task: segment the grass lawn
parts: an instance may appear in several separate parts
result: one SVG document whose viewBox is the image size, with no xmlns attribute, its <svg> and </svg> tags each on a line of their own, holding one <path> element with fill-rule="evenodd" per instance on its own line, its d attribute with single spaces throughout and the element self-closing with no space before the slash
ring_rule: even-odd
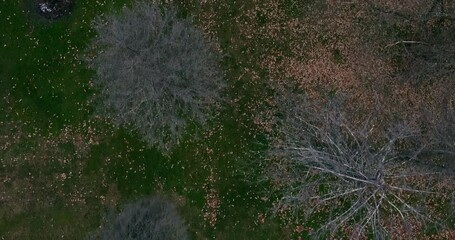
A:
<svg viewBox="0 0 455 240">
<path fill-rule="evenodd" d="M 247 236 L 254 236 L 258 239 L 275 238 L 283 234 L 278 221 L 271 220 L 259 225 L 258 216 L 267 210 L 267 204 L 260 200 L 256 190 L 241 180 L 242 171 L 238 169 L 236 162 L 249 155 L 251 146 L 256 142 L 257 132 L 250 120 L 248 105 L 254 102 L 261 90 L 250 86 L 248 75 L 238 79 L 242 74 L 242 67 L 238 63 L 245 55 L 236 55 L 241 46 L 229 46 L 230 37 L 237 30 L 227 22 L 230 12 L 219 21 L 223 24 L 220 42 L 229 53 L 223 66 L 231 85 L 229 94 L 235 95 L 238 102 L 225 108 L 209 126 L 200 139 L 187 141 L 169 157 L 164 157 L 158 152 L 145 146 L 136 135 L 115 127 L 93 115 L 93 89 L 89 86 L 93 74 L 87 70 L 82 60 L 85 47 L 92 36 L 90 23 L 95 17 L 117 8 L 128 1 L 100 1 L 76 2 L 72 14 L 56 21 L 45 20 L 32 11 L 28 1 L 1 2 L 1 12 L 0 83 L 1 109 L 0 122 L 2 151 L 0 155 L 2 165 L 0 169 L 2 197 L 1 206 L 0 235 L 4 239 L 80 239 L 100 225 L 104 216 L 122 203 L 157 192 L 164 192 L 178 199 L 192 235 L 198 238 L 238 239 Z M 193 14 L 200 10 L 196 5 L 181 10 L 185 14 Z M 232 9 L 241 7 L 233 5 Z"/>
</svg>

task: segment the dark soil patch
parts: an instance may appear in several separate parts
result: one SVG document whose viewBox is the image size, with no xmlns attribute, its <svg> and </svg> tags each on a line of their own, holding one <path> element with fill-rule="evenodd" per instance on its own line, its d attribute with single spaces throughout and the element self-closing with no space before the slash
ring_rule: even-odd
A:
<svg viewBox="0 0 455 240">
<path fill-rule="evenodd" d="M 44 17 L 48 19 L 54 20 L 62 17 L 70 13 L 72 9 L 74 0 L 35 0 L 35 2 L 34 7 L 39 14 Z"/>
</svg>

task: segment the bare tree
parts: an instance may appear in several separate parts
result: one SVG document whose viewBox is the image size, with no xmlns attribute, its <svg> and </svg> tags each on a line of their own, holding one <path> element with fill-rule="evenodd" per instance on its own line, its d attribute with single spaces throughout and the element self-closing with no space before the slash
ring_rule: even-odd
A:
<svg viewBox="0 0 455 240">
<path fill-rule="evenodd" d="M 326 234 L 351 234 L 351 238 L 356 239 L 372 236 L 376 239 L 387 239 L 400 233 L 401 229 L 408 234 L 421 234 L 425 226 L 442 227 L 446 221 L 448 208 L 453 204 L 451 200 L 453 184 L 439 172 L 433 172 L 414 163 L 422 151 L 429 146 L 414 139 L 418 134 L 404 124 L 398 124 L 385 130 L 380 128 L 380 123 L 375 122 L 373 115 L 360 123 L 350 122 L 341 109 L 341 105 L 331 102 L 326 108 L 319 104 L 311 104 L 303 98 L 291 93 L 280 97 L 277 105 L 280 112 L 276 131 L 270 135 L 269 164 L 265 173 L 280 196 L 275 211 L 280 212 L 288 209 L 299 216 L 303 213 L 308 218 L 323 218 L 320 228 L 313 233 L 315 238 L 320 238 Z M 436 212 L 437 205 L 446 212 Z"/>
<path fill-rule="evenodd" d="M 189 238 L 185 224 L 179 215 L 175 206 L 168 200 L 162 197 L 154 197 L 147 199 L 143 199 L 125 206 L 121 212 L 113 220 L 109 221 L 96 238 L 106 240 L 123 240 L 127 239 L 144 240 L 184 240 Z"/>
<path fill-rule="evenodd" d="M 454 77 L 455 57 L 455 48 L 453 43 L 455 40 L 455 17 L 454 13 L 455 9 L 455 5 L 453 1 L 440 0 L 408 1 L 404 3 L 398 2 L 383 2 L 382 5 L 376 1 L 367 0 L 370 6 L 379 13 L 379 20 L 390 29 L 394 29 L 394 40 L 385 47 L 397 62 L 399 75 L 403 80 L 413 82 L 414 84 L 434 82 L 443 79 L 450 79 Z"/>
<path fill-rule="evenodd" d="M 166 152 L 178 143 L 189 123 L 202 124 L 208 120 L 210 111 L 214 103 L 221 100 L 220 93 L 224 86 L 219 69 L 219 58 L 212 50 L 212 46 L 204 37 L 202 31 L 192 25 L 190 19 L 180 19 L 175 8 L 165 8 L 145 2 L 136 2 L 132 8 L 124 8 L 118 13 L 114 13 L 94 21 L 93 26 L 97 34 L 89 49 L 89 63 L 91 68 L 97 72 L 95 83 L 102 89 L 104 114 L 111 118 L 118 124 L 129 124 L 141 133 L 147 142 Z"/>
<path fill-rule="evenodd" d="M 453 82 L 449 81 L 444 82 L 444 88 L 438 92 L 439 98 L 435 107 L 425 107 L 422 112 L 421 124 L 425 134 L 422 135 L 424 140 L 432 143 L 432 148 L 428 149 L 427 153 L 430 157 L 429 162 L 433 163 L 434 167 L 442 169 L 448 172 L 455 172 L 455 161 L 452 159 L 455 154 L 455 114 Z"/>
</svg>

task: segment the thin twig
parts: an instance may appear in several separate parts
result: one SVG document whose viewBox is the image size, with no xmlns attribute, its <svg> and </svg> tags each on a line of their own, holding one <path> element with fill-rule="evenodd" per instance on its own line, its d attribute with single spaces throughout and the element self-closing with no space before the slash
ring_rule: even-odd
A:
<svg viewBox="0 0 455 240">
<path fill-rule="evenodd" d="M 417 44 L 428 45 L 428 43 L 420 41 L 404 40 L 400 40 L 402 41 L 398 41 L 394 43 L 389 44 L 384 48 L 388 48 L 401 44 Z"/>
</svg>

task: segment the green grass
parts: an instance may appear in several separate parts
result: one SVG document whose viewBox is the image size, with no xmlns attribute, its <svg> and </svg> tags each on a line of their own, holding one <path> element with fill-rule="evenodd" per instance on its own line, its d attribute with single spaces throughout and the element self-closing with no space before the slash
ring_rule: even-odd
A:
<svg viewBox="0 0 455 240">
<path fill-rule="evenodd" d="M 169 159 L 158 152 L 145 146 L 138 136 L 122 129 L 118 130 L 113 127 L 93 118 L 92 96 L 96 93 L 89 84 L 94 74 L 87 70 L 82 60 L 84 50 L 94 33 L 90 29 L 89 23 L 100 14 L 120 7 L 125 1 L 116 1 L 115 5 L 107 1 L 77 1 L 71 15 L 60 20 L 51 22 L 30 11 L 29 1 L 1 2 L 0 23 L 2 27 L 0 41 L 0 97 L 9 101 L 1 101 L 0 106 L 5 114 L 0 116 L 0 127 L 7 128 L 9 122 L 20 126 L 20 137 L 32 134 L 31 138 L 23 137 L 8 154 L 18 156 L 30 156 L 39 151 L 44 139 L 56 139 L 68 127 L 83 133 L 88 130 L 84 126 L 90 119 L 99 132 L 101 141 L 80 158 L 75 156 L 77 148 L 73 141 L 56 140 L 58 144 L 49 154 L 59 155 L 41 158 L 44 163 L 25 162 L 0 168 L 0 175 L 13 175 L 36 187 L 43 184 L 58 184 L 54 177 L 63 173 L 74 176 L 64 180 L 61 186 L 37 190 L 29 199 L 33 202 L 16 213 L 2 212 L 0 219 L 0 235 L 6 239 L 27 238 L 53 239 L 61 236 L 65 239 L 79 239 L 99 226 L 102 217 L 110 208 L 100 203 L 98 196 L 108 194 L 108 186 L 116 186 L 119 195 L 116 204 L 121 204 L 155 192 L 176 193 L 187 200 L 182 209 L 194 237 L 202 238 L 235 239 L 245 238 L 268 239 L 278 238 L 283 233 L 278 222 L 267 220 L 265 224 L 257 224 L 257 215 L 267 210 L 268 205 L 259 200 L 257 190 L 242 181 L 237 163 L 247 156 L 258 134 L 250 120 L 245 115 L 248 111 L 248 106 L 257 101 L 265 88 L 250 83 L 248 77 L 234 81 L 241 75 L 244 66 L 238 63 L 247 61 L 249 56 L 240 53 L 243 46 L 233 46 L 230 39 L 237 36 L 238 30 L 229 21 L 233 15 L 241 15 L 240 5 L 232 3 L 227 9 L 221 9 L 219 34 L 221 45 L 228 53 L 222 62 L 230 85 L 230 95 L 242 96 L 237 105 L 229 106 L 209 126 L 215 132 L 211 137 L 194 140 L 188 139 Z M 219 220 L 213 228 L 204 221 L 202 212 L 205 202 L 205 196 L 209 187 L 216 188 L 221 200 Z M 84 198 L 84 204 L 70 204 L 74 191 L 89 191 Z M 204 10 L 196 7 L 181 9 L 184 14 L 192 15 Z M 218 180 L 211 184 L 207 182 L 212 171 Z M 70 158 L 70 163 L 64 164 L 52 158 Z M 52 203 L 40 205 L 39 197 L 49 199 Z M 208 148 L 213 149 L 213 153 L 203 152 Z M 4 162 L 8 155 L 0 155 Z"/>
</svg>

